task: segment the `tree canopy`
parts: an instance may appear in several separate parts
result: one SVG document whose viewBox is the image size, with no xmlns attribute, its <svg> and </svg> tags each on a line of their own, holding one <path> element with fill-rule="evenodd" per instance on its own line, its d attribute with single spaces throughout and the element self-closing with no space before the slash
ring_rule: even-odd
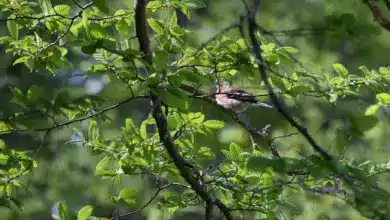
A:
<svg viewBox="0 0 390 220">
<path fill-rule="evenodd" d="M 0 65 L 0 213 L 3 219 L 113 219 L 295 219 L 390 219 L 389 151 L 390 141 L 390 89 L 390 1 L 368 0 L 323 1 L 197 0 L 94 0 L 90 1 L 74 0 L 0 0 L 0 56 L 3 61 Z M 244 89 L 274 108 L 249 107 L 244 113 L 220 106 L 215 100 L 218 85 L 225 81 Z"/>
</svg>

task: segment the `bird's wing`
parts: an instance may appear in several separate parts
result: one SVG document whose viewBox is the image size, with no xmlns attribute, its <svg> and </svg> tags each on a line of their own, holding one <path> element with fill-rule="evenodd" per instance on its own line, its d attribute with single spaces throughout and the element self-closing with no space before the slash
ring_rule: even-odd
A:
<svg viewBox="0 0 390 220">
<path fill-rule="evenodd" d="M 233 99 L 239 100 L 243 102 L 257 103 L 256 96 L 247 92 L 242 89 L 238 87 L 231 87 L 226 95 L 227 95 L 228 98 Z"/>
</svg>

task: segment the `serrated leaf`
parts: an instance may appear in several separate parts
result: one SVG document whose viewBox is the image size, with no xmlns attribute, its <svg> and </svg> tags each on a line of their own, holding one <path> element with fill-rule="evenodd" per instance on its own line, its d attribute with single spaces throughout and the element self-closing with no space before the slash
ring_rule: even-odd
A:
<svg viewBox="0 0 390 220">
<path fill-rule="evenodd" d="M 65 16 L 69 15 L 70 11 L 70 6 L 68 5 L 57 5 L 55 6 L 54 6 L 53 10 L 54 10 L 56 14 L 64 15 Z"/>
<path fill-rule="evenodd" d="M 104 27 L 96 23 L 92 23 L 91 25 L 90 23 L 89 32 L 91 37 L 99 40 L 102 39 L 107 39 L 108 37 L 107 32 Z"/>
<path fill-rule="evenodd" d="M 164 25 L 163 23 L 152 18 L 148 18 L 147 21 L 149 25 L 155 32 L 160 33 L 164 32 L 165 28 L 164 30 Z"/>
<path fill-rule="evenodd" d="M 96 165 L 94 174 L 96 175 L 100 175 L 104 174 L 105 170 L 105 168 L 111 161 L 111 159 L 107 156 L 105 157 Z"/>
<path fill-rule="evenodd" d="M 89 124 L 88 133 L 88 137 L 91 141 L 95 141 L 99 139 L 100 135 L 99 130 L 97 124 L 97 122 L 95 121 L 91 121 Z"/>
<path fill-rule="evenodd" d="M 171 11 L 171 12 L 168 18 L 168 23 L 170 27 L 176 26 L 177 24 L 177 16 L 176 11 Z"/>
<path fill-rule="evenodd" d="M 82 21 L 81 21 L 86 33 L 89 39 L 90 37 L 91 39 L 90 34 L 90 30 L 89 25 L 88 14 L 86 10 L 85 9 L 82 13 Z"/>
<path fill-rule="evenodd" d="M 77 216 L 77 220 L 87 220 L 91 215 L 93 211 L 93 207 L 90 205 L 86 205 L 88 206 L 85 206 L 79 210 Z"/>
<path fill-rule="evenodd" d="M 107 2 L 107 0 L 92 0 L 92 1 L 97 8 L 101 11 L 105 13 L 109 13 L 110 10 L 109 9 Z"/>
<path fill-rule="evenodd" d="M 10 33 L 13 39 L 18 40 L 18 27 L 16 21 L 12 20 L 8 20 L 7 22 L 7 26 L 8 30 Z"/>
<path fill-rule="evenodd" d="M 242 148 L 237 144 L 233 142 L 232 142 L 229 147 L 229 154 L 232 160 L 233 159 L 235 161 L 240 161 L 241 159 Z"/>
<path fill-rule="evenodd" d="M 206 127 L 214 129 L 220 129 L 220 128 L 224 127 L 225 123 L 223 121 L 215 120 L 209 120 L 207 121 L 206 121 L 202 124 Z"/>
<path fill-rule="evenodd" d="M 0 122 L 0 134 L 5 134 L 10 133 L 13 131 L 11 130 L 12 128 L 11 126 L 6 124 L 5 122 L 1 121 Z M 4 146 L 2 147 L 6 146 L 2 144 L 4 144 L 4 141 L 0 139 L 1 140 L 0 145 L 0 146 Z"/>
<path fill-rule="evenodd" d="M 10 156 L 4 154 L 0 154 L 0 165 L 4 166 L 7 165 L 8 161 L 10 157 Z"/>
<path fill-rule="evenodd" d="M 51 1 L 49 0 L 40 0 L 38 1 L 40 8 L 41 6 L 42 11 L 45 16 L 49 15 L 50 10 L 51 12 L 52 6 Z"/>
<path fill-rule="evenodd" d="M 340 75 L 340 76 L 344 78 L 348 76 L 349 72 L 348 72 L 347 68 L 345 68 L 342 64 L 336 63 L 337 64 L 333 64 L 333 68 L 335 69 L 336 73 Z"/>
</svg>

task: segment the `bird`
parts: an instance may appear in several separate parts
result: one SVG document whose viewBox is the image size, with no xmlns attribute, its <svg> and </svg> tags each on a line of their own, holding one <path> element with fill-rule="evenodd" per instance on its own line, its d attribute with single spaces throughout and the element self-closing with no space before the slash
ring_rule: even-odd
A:
<svg viewBox="0 0 390 220">
<path fill-rule="evenodd" d="M 229 82 L 226 81 L 221 83 L 221 84 L 217 86 L 216 99 L 217 104 L 221 105 L 222 106 L 227 109 L 230 109 L 239 113 L 243 112 L 244 111 L 250 106 L 260 106 L 269 108 L 273 108 L 273 106 L 267 104 L 259 101 L 257 100 L 255 95 L 247 92 L 242 89 L 238 87 L 233 86 L 232 88 L 229 83 Z"/>
</svg>

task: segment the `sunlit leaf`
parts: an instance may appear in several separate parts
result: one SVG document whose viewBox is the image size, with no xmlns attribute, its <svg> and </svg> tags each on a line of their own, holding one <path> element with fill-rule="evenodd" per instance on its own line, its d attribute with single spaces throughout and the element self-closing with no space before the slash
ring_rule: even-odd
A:
<svg viewBox="0 0 390 220">
<path fill-rule="evenodd" d="M 333 64 L 333 68 L 335 69 L 336 73 L 345 78 L 346 77 L 347 77 L 349 73 L 348 71 L 342 64 L 336 63 L 337 64 Z"/>
<path fill-rule="evenodd" d="M 77 220 L 87 220 L 91 215 L 93 211 L 93 207 L 89 205 L 82 207 L 78 212 L 77 216 Z"/>
</svg>

